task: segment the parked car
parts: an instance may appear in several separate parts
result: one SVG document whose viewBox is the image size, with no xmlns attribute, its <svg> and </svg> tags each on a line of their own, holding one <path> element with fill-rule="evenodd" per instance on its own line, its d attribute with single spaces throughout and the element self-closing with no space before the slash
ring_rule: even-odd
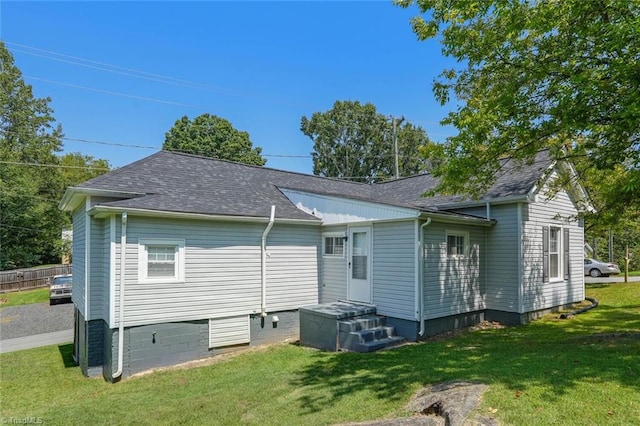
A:
<svg viewBox="0 0 640 426">
<path fill-rule="evenodd" d="M 584 274 L 595 278 L 602 276 L 606 277 L 610 275 L 618 274 L 621 272 L 619 267 L 616 263 L 604 262 L 589 258 L 584 258 Z"/>
<path fill-rule="evenodd" d="M 72 294 L 72 274 L 68 274 L 64 275 L 58 275 L 54 276 L 51 284 L 50 285 L 50 305 L 54 304 L 61 300 L 66 300 L 70 301 Z"/>
</svg>

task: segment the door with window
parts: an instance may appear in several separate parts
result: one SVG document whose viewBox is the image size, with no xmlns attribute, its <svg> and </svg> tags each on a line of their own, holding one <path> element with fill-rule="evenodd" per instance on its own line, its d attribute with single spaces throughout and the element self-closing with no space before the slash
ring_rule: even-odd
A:
<svg viewBox="0 0 640 426">
<path fill-rule="evenodd" d="M 348 241 L 349 245 L 348 272 L 348 300 L 371 303 L 371 297 L 372 293 L 371 286 L 371 227 L 354 227 L 349 229 Z"/>
</svg>

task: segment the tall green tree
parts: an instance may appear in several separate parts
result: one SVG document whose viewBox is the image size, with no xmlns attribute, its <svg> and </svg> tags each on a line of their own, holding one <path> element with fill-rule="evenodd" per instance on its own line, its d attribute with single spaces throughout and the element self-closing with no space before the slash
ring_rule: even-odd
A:
<svg viewBox="0 0 640 426">
<path fill-rule="evenodd" d="M 76 153 L 57 156 L 63 147 L 61 126 L 55 122 L 49 98 L 35 98 L 30 85 L 25 84 L 20 71 L 15 65 L 12 55 L 1 41 L 0 44 L 0 269 L 20 268 L 59 262 L 63 245 L 61 236 L 63 228 L 70 226 L 70 217 L 58 209 L 58 204 L 66 188 L 108 171 L 109 163 Z"/>
<path fill-rule="evenodd" d="M 96 159 L 95 157 L 77 152 L 65 154 L 59 158 L 60 170 L 60 176 L 63 189 L 64 188 L 78 184 L 99 176 L 109 171 L 111 167 L 108 161 L 104 159 Z"/>
<path fill-rule="evenodd" d="M 247 132 L 235 129 L 229 121 L 223 118 L 205 113 L 192 120 L 185 116 L 175 122 L 174 126 L 165 134 L 164 150 L 171 150 L 254 165 L 262 166 L 267 162 L 261 155 L 262 148 L 254 147 Z"/>
<path fill-rule="evenodd" d="M 58 210 L 56 201 L 60 193 L 59 181 L 56 169 L 46 165 L 57 164 L 56 153 L 62 149 L 62 129 L 56 123 L 49 105 L 50 98 L 34 98 L 31 86 L 25 84 L 20 71 L 14 64 L 14 59 L 4 44 L 0 42 L 0 162 L 0 265 L 2 269 L 30 266 L 45 262 L 51 262 L 56 258 L 55 241 L 60 239 L 64 214 Z"/>
<path fill-rule="evenodd" d="M 435 96 L 443 105 L 455 98 L 459 105 L 442 123 L 456 126 L 459 133 L 449 139 L 444 148 L 448 160 L 434 171 L 442 180 L 440 191 L 478 194 L 491 183 L 501 158 L 507 155 L 523 161 L 530 161 L 536 151 L 548 147 L 557 158 L 580 155 L 587 160 L 585 168 L 597 170 L 612 170 L 619 168 L 624 177 L 622 185 L 609 187 L 612 196 L 605 197 L 611 208 L 637 203 L 640 198 L 640 106 L 638 94 L 640 83 L 640 5 L 639 1 L 599 0 L 530 1 L 526 0 L 500 1 L 397 0 L 396 4 L 405 7 L 417 4 L 420 14 L 412 20 L 413 29 L 420 40 L 438 37 L 443 53 L 458 60 L 460 67 L 444 70 L 433 86 Z"/>
<path fill-rule="evenodd" d="M 373 104 L 348 101 L 336 101 L 330 110 L 323 112 L 316 112 L 309 118 L 303 116 L 301 120 L 301 131 L 314 141 L 314 149 L 312 153 L 314 174 L 322 176 L 334 177 L 363 182 L 369 182 L 385 180 L 395 175 L 395 155 L 394 138 L 398 145 L 398 167 L 400 176 L 406 176 L 425 171 L 428 164 L 424 157 L 418 152 L 431 142 L 422 128 L 400 120 L 386 117 L 378 112 Z M 395 133 L 392 120 L 396 120 Z"/>
</svg>

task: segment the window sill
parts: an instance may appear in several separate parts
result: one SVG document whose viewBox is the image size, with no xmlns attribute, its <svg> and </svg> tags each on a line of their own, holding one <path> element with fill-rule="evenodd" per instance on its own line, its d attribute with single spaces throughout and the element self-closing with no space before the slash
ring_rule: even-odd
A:
<svg viewBox="0 0 640 426">
<path fill-rule="evenodd" d="M 168 278 L 164 279 L 141 279 L 137 282 L 140 284 L 184 284 L 187 282 L 183 279 L 177 278 Z"/>
</svg>

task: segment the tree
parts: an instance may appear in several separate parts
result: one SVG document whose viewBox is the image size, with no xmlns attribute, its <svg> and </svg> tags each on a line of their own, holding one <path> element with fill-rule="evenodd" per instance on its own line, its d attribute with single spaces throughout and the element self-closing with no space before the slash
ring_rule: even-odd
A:
<svg viewBox="0 0 640 426">
<path fill-rule="evenodd" d="M 248 132 L 236 130 L 228 120 L 205 113 L 192 120 L 185 116 L 175 122 L 174 126 L 165 134 L 164 150 L 171 150 L 209 157 L 216 158 L 254 165 L 262 166 L 267 162 L 261 155 L 262 148 L 258 147 L 253 148 Z"/>
<path fill-rule="evenodd" d="M 362 104 L 357 101 L 336 101 L 331 109 L 325 112 L 315 112 L 310 119 L 303 115 L 301 121 L 301 131 L 314 141 L 313 162 L 313 173 L 317 175 L 342 178 L 350 180 L 369 182 L 384 180 L 395 175 L 393 122 L 383 115 L 377 112 L 375 106 L 370 103 Z M 424 171 L 428 162 L 419 154 L 419 150 L 431 142 L 422 128 L 397 119 L 391 119 L 396 121 L 396 136 L 398 144 L 400 176 L 412 175 Z"/>
<path fill-rule="evenodd" d="M 22 268 L 47 263 L 57 263 L 60 259 L 59 255 L 64 245 L 62 241 L 62 229 L 70 225 L 70 217 L 58 209 L 58 204 L 67 186 L 74 185 L 108 170 L 108 162 L 77 154 L 67 154 L 61 158 L 56 155 L 62 148 L 62 129 L 55 121 L 49 98 L 34 98 L 31 86 L 25 84 L 20 71 L 15 65 L 12 55 L 0 41 L 0 252 L 0 269 Z"/>
<path fill-rule="evenodd" d="M 62 149 L 62 132 L 60 126 L 55 124 L 48 98 L 34 98 L 31 87 L 23 82 L 21 71 L 14 65 L 13 57 L 0 41 L 0 105 L 0 157 L 3 163 L 0 174 L 0 268 L 24 267 L 51 261 L 55 258 L 54 242 L 61 237 L 63 214 L 57 207 L 57 198 L 60 192 L 56 169 L 46 166 L 57 162 L 56 152 Z"/>
<path fill-rule="evenodd" d="M 62 187 L 65 188 L 78 184 L 99 176 L 110 170 L 110 165 L 108 161 L 104 159 L 97 159 L 89 155 L 84 155 L 78 152 L 73 153 L 68 153 L 62 156 L 59 160 L 62 183 Z"/>
<path fill-rule="evenodd" d="M 421 14 L 412 20 L 413 29 L 420 40 L 437 37 L 441 40 L 443 53 L 458 60 L 460 67 L 443 71 L 433 85 L 434 95 L 443 105 L 455 96 L 460 105 L 442 121 L 456 127 L 460 133 L 448 140 L 443 149 L 448 159 L 433 171 L 442 178 L 441 191 L 480 194 L 490 183 L 502 157 L 510 156 L 520 161 L 531 161 L 536 151 L 548 147 L 556 158 L 583 156 L 586 160 L 584 169 L 609 170 L 619 168 L 624 177 L 624 185 L 615 187 L 616 196 L 606 197 L 608 203 L 623 207 L 640 199 L 640 104 L 637 97 L 640 84 L 640 45 L 637 41 L 640 30 L 640 4 L 636 1 L 604 0 L 598 1 L 569 0 L 563 1 L 470 1 L 416 0 Z M 407 8 L 414 1 L 396 1 Z"/>
</svg>

